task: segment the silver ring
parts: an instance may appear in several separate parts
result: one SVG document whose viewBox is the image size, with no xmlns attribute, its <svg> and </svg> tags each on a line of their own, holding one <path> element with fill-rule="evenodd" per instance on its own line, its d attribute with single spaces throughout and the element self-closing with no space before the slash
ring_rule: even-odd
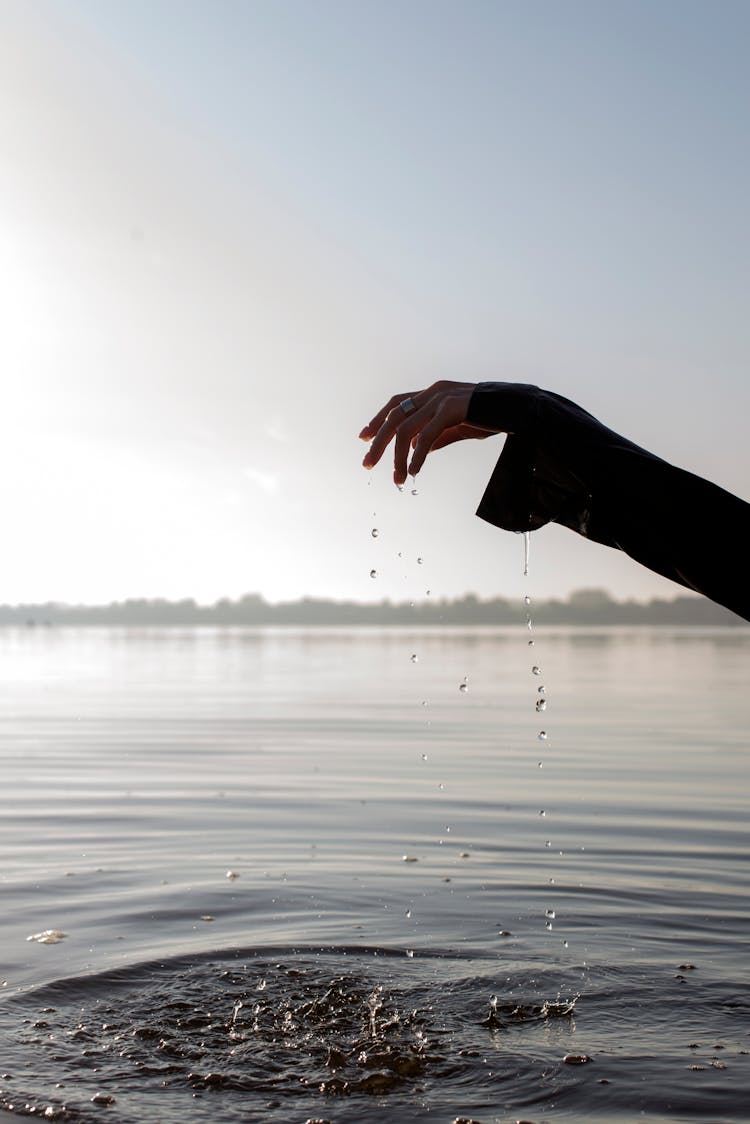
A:
<svg viewBox="0 0 750 1124">
<path fill-rule="evenodd" d="M 400 406 L 403 411 L 405 415 L 408 415 L 416 410 L 417 408 L 411 397 L 406 397 L 400 404 Z"/>
</svg>

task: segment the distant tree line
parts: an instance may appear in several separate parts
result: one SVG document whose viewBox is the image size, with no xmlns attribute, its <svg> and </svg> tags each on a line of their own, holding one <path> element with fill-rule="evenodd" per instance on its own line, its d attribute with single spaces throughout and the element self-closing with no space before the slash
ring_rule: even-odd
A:
<svg viewBox="0 0 750 1124">
<path fill-rule="evenodd" d="M 51 601 L 43 604 L 0 605 L 0 625 L 33 626 L 113 625 L 118 626 L 311 626 L 500 625 L 526 623 L 526 606 L 505 598 L 481 599 L 471 593 L 457 599 L 439 599 L 415 602 L 394 602 L 387 600 L 371 603 L 310 598 L 272 604 L 255 592 L 233 600 L 223 598 L 210 605 L 202 605 L 193 600 L 129 599 L 104 605 L 70 605 Z M 679 596 L 673 599 L 655 599 L 645 603 L 615 600 L 603 589 L 584 589 L 573 593 L 565 600 L 552 599 L 535 601 L 532 607 L 534 624 L 649 625 L 662 624 L 709 626 L 746 624 L 738 616 L 706 599 L 693 596 Z"/>
</svg>

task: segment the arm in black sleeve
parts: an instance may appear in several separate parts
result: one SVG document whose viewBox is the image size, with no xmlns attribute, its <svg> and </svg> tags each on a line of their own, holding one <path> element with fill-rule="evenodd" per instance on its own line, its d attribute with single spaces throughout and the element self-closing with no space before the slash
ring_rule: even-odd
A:
<svg viewBox="0 0 750 1124">
<path fill-rule="evenodd" d="M 481 383 L 472 394 L 467 419 L 468 423 L 509 434 L 476 514 L 496 526 L 517 532 L 537 529 L 549 522 L 557 522 L 596 542 L 619 549 L 648 568 L 702 594 L 750 621 L 750 598 L 745 544 L 750 540 L 750 505 L 706 480 L 675 467 L 613 432 L 571 401 L 531 385 L 506 383 Z"/>
</svg>

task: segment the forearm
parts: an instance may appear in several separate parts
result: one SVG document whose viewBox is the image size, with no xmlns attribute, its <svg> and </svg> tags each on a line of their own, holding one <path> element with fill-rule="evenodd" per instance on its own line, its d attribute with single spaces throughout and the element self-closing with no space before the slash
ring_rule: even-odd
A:
<svg viewBox="0 0 750 1124">
<path fill-rule="evenodd" d="M 649 568 L 703 594 L 750 620 L 750 598 L 739 550 L 728 558 L 718 539 L 722 537 L 744 544 L 750 534 L 750 505 L 713 484 L 672 465 L 613 432 L 575 404 L 562 397 L 526 384 L 487 383 L 478 385 L 469 404 L 467 421 L 510 434 L 476 514 L 497 526 L 514 531 L 534 530 L 549 522 L 558 522 L 590 539 L 621 550 Z"/>
</svg>

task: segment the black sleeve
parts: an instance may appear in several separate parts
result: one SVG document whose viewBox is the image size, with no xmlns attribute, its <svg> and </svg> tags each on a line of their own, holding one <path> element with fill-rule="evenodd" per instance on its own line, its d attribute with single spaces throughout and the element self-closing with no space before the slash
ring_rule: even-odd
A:
<svg viewBox="0 0 750 1124">
<path fill-rule="evenodd" d="M 648 568 L 702 594 L 750 621 L 746 545 L 750 539 L 750 505 L 706 480 L 675 467 L 613 432 L 571 401 L 532 385 L 505 383 L 481 383 L 472 394 L 467 419 L 472 424 L 509 434 L 476 514 L 502 529 L 519 532 L 536 529 L 550 522 L 557 522 L 592 540 L 621 550 Z"/>
</svg>

